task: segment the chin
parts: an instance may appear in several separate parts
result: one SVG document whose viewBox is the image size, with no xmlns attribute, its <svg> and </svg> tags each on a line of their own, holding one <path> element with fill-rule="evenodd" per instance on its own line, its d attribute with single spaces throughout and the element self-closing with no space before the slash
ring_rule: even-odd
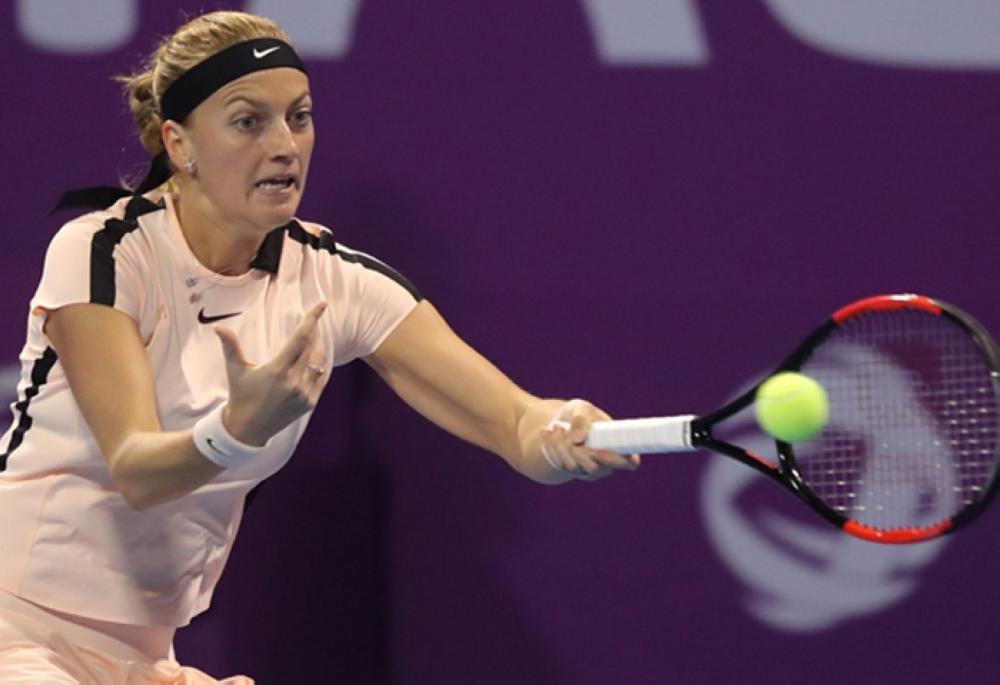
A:
<svg viewBox="0 0 1000 685">
<path fill-rule="evenodd" d="M 259 225 L 265 233 L 270 233 L 272 230 L 286 226 L 294 217 L 294 214 L 287 214 L 262 221 Z"/>
<path fill-rule="evenodd" d="M 281 204 L 268 207 L 257 208 L 253 213 L 255 218 L 255 223 L 270 230 L 285 225 L 294 218 L 299 205 L 299 201 L 297 197 Z"/>
</svg>

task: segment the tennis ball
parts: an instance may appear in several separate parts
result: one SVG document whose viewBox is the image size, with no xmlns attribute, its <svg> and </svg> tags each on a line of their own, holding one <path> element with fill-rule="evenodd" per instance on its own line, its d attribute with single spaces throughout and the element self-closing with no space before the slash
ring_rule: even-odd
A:
<svg viewBox="0 0 1000 685">
<path fill-rule="evenodd" d="M 755 407 L 757 420 L 763 430 L 779 440 L 791 443 L 809 440 L 821 432 L 829 417 L 829 402 L 824 388 L 815 380 L 805 375 L 793 372 L 781 372 L 767 379 L 759 388 L 756 395 Z"/>
</svg>

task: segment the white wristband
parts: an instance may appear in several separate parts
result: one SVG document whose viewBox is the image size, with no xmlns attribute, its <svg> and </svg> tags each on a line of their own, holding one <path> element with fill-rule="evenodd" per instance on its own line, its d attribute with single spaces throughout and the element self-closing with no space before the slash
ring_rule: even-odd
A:
<svg viewBox="0 0 1000 685">
<path fill-rule="evenodd" d="M 192 430 L 192 438 L 197 449 L 210 461 L 223 468 L 228 468 L 240 465 L 250 460 L 259 454 L 265 449 L 267 445 L 258 447 L 244 444 L 232 436 L 225 427 L 222 420 L 223 409 L 227 405 L 223 404 L 196 422 Z"/>
</svg>

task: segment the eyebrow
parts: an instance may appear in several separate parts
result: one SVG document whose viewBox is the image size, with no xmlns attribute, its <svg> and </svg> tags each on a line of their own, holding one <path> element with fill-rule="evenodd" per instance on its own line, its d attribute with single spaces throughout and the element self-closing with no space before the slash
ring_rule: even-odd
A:
<svg viewBox="0 0 1000 685">
<path fill-rule="evenodd" d="M 249 96 L 241 94 L 234 94 L 225 99 L 223 103 L 224 108 L 233 103 L 241 100 L 254 107 L 263 108 L 267 104 L 260 100 L 255 99 Z M 294 105 L 311 96 L 311 93 L 307 90 L 292 101 L 291 105 Z"/>
</svg>

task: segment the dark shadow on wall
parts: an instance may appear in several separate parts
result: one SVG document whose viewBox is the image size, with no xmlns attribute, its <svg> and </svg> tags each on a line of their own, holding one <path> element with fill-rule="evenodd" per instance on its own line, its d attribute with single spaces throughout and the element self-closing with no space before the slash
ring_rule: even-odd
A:
<svg viewBox="0 0 1000 685">
<path fill-rule="evenodd" d="M 352 398 L 344 407 L 324 402 L 314 416 L 302 446 L 287 466 L 255 492 L 212 609 L 178 634 L 177 651 L 182 662 L 195 664 L 216 676 L 243 672 L 261 683 L 326 682 L 382 685 L 390 682 L 392 660 L 389 639 L 392 601 L 386 575 L 390 543 L 389 518 L 391 495 L 384 466 L 374 457 L 364 431 L 342 431 L 370 398 L 374 377 L 367 369 L 352 364 L 336 371 L 338 395 Z M 331 415 L 333 411 L 348 417 L 347 422 Z"/>
<path fill-rule="evenodd" d="M 500 468 L 455 470 L 462 444 L 417 419 L 418 429 L 397 418 L 408 412 L 370 370 L 359 364 L 337 371 L 352 400 L 347 407 L 329 406 L 314 417 L 306 446 L 283 471 L 265 483 L 246 514 L 240 535 L 211 609 L 178 634 L 178 659 L 218 677 L 240 673 L 253 677 L 259 685 L 307 682 L 355 685 L 383 685 L 421 683 L 504 685 L 510 683 L 556 685 L 567 681 L 521 608 L 532 588 L 523 594 L 499 577 L 483 550 L 483 537 L 510 535 L 509 508 L 501 499 L 502 486 L 491 493 L 490 481 L 518 478 Z M 315 467 L 330 456 L 321 452 L 323 444 L 337 454 L 339 423 L 333 414 L 343 412 L 354 426 L 344 452 L 327 469 Z M 403 506 L 396 494 L 397 487 L 410 491 Z M 426 464 L 423 477 L 411 478 L 420 461 Z M 460 492 L 476 492 L 474 508 Z M 401 427 L 386 441 L 385 425 Z M 406 450 L 400 448 L 408 439 L 422 448 Z"/>
</svg>

